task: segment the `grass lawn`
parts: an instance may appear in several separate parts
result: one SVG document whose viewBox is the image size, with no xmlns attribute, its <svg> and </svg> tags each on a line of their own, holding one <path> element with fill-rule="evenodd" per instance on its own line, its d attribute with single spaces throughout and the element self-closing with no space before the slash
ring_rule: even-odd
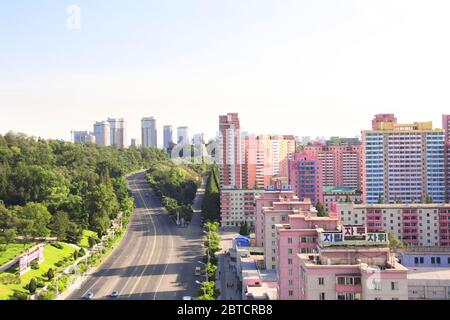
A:
<svg viewBox="0 0 450 320">
<path fill-rule="evenodd" d="M 58 249 L 50 245 L 46 245 L 44 248 L 44 260 L 39 266 L 41 267 L 37 270 L 30 270 L 19 278 L 21 278 L 21 284 L 14 284 L 6 285 L 0 284 L 0 300 L 8 299 L 11 294 L 16 290 L 28 293 L 27 289 L 23 288 L 28 284 L 32 278 L 41 278 L 46 281 L 48 279 L 43 275 L 51 268 L 60 270 L 65 267 L 57 268 L 55 265 L 56 262 L 62 261 L 65 257 L 70 258 L 75 250 L 72 246 L 64 243 L 60 243 L 63 245 L 63 249 Z M 15 274 L 18 270 L 18 266 L 7 271 L 7 273 Z"/>
<path fill-rule="evenodd" d="M 78 244 L 78 246 L 85 248 L 89 248 L 89 244 L 88 240 L 90 236 L 91 237 L 98 238 L 97 233 L 93 231 L 87 230 L 83 230 L 82 238 Z"/>
<path fill-rule="evenodd" d="M 0 251 L 0 266 L 19 256 L 28 249 L 34 246 L 36 244 L 34 243 L 22 243 L 18 242 L 9 244 L 8 245 L 4 244 L 3 245 L 0 238 L 0 247 L 5 247 L 7 251 Z"/>
</svg>

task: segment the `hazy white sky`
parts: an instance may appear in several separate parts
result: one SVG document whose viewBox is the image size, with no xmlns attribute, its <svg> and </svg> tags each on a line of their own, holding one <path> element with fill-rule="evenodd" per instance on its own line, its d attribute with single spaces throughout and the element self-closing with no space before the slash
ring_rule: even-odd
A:
<svg viewBox="0 0 450 320">
<path fill-rule="evenodd" d="M 210 138 L 217 130 L 219 113 L 239 112 L 243 129 L 255 133 L 277 133 L 303 136 L 358 135 L 362 129 L 368 129 L 374 113 L 394 112 L 400 122 L 432 120 L 439 128 L 441 114 L 450 112 L 450 1 L 379 0 L 375 1 L 275 0 L 213 0 L 121 1 L 117 0 L 79 1 L 26 0 L 2 3 L 0 13 L 0 132 L 18 131 L 37 136 L 70 139 L 70 129 L 91 130 L 93 122 L 110 116 L 125 117 L 128 122 L 128 138 L 140 137 L 140 117 L 156 116 L 159 132 L 159 143 L 162 144 L 162 125 L 189 126 L 192 133 L 203 132 Z M 71 30 L 66 27 L 66 7 L 75 3 L 81 8 L 81 30 Z"/>
</svg>

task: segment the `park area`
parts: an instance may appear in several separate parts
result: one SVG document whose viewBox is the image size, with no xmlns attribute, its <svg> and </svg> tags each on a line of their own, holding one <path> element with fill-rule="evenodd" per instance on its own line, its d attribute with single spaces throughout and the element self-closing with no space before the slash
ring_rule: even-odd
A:
<svg viewBox="0 0 450 320">
<path fill-rule="evenodd" d="M 48 273 L 49 269 L 53 269 L 53 274 L 55 274 L 69 265 L 74 260 L 73 256 L 75 248 L 65 243 L 53 243 L 45 245 L 44 250 L 44 261 L 38 265 L 37 269 L 31 269 L 20 277 L 19 274 L 17 265 L 2 273 L 0 273 L 0 300 L 6 300 L 11 298 L 11 296 L 23 294 L 29 294 L 27 287 L 33 277 L 41 285 L 47 285 L 53 279 L 49 279 Z M 26 250 L 22 250 L 22 244 L 19 248 L 14 245 L 8 245 L 7 254 L 10 260 Z M 13 255 L 16 251 L 17 255 Z"/>
</svg>

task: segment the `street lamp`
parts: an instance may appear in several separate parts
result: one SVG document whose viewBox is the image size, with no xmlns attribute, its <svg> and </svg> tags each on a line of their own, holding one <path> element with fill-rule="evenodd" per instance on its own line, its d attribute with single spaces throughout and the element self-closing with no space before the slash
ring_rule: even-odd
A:
<svg viewBox="0 0 450 320">
<path fill-rule="evenodd" d="M 205 264 L 204 262 L 200 261 L 197 262 L 205 266 L 205 270 L 206 282 L 209 282 L 208 269 L 208 265 L 210 264 Z M 209 258 L 209 253 L 208 256 Z"/>
</svg>

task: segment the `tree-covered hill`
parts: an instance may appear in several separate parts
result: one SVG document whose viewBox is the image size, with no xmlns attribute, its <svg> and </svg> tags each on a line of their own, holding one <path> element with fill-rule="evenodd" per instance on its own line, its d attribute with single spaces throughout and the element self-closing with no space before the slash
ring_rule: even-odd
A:
<svg viewBox="0 0 450 320">
<path fill-rule="evenodd" d="M 133 200 L 127 188 L 124 176 L 133 171 L 153 166 L 157 163 L 168 161 L 168 156 L 164 151 L 150 148 L 140 149 L 119 149 L 112 147 L 100 147 L 93 144 L 76 144 L 55 140 L 47 140 L 31 138 L 21 134 L 9 133 L 4 136 L 0 135 L 0 238 L 10 240 L 18 236 L 26 238 L 56 236 L 62 240 L 73 242 L 78 242 L 83 229 L 90 229 L 102 235 L 107 231 L 111 222 L 119 211 L 130 214 L 133 208 Z"/>
</svg>

